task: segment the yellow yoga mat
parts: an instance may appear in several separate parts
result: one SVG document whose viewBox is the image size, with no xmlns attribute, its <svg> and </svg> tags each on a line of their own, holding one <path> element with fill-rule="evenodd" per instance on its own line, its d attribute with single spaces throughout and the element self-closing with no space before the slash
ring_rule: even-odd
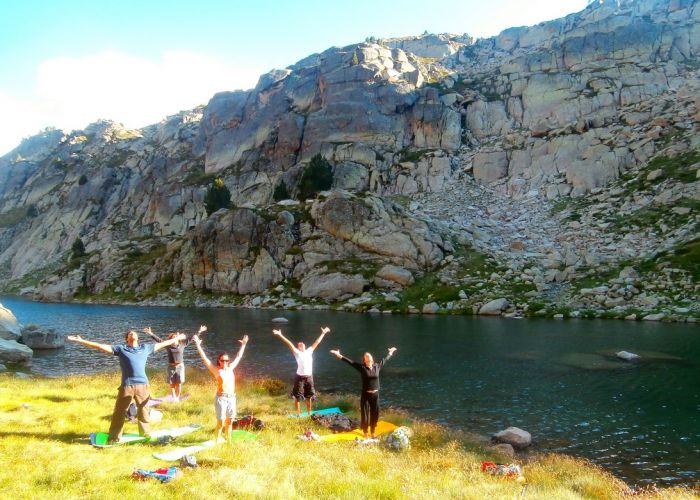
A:
<svg viewBox="0 0 700 500">
<path fill-rule="evenodd" d="M 344 441 L 353 441 L 357 438 L 363 439 L 364 435 L 361 429 L 357 429 L 350 432 L 324 435 L 320 436 L 321 441 L 329 442 Z M 378 436 L 392 431 L 398 427 L 390 422 L 382 421 L 378 421 L 377 425 L 375 429 L 375 434 Z"/>
</svg>

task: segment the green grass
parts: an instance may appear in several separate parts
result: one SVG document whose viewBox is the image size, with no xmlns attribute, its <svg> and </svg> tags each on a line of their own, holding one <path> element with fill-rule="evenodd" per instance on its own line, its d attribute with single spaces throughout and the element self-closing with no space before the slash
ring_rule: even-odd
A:
<svg viewBox="0 0 700 500">
<path fill-rule="evenodd" d="M 700 237 L 679 245 L 669 252 L 660 252 L 652 258 L 640 261 L 625 260 L 620 262 L 613 267 L 603 267 L 593 270 L 585 277 L 572 282 L 574 289 L 591 288 L 604 284 L 618 277 L 621 270 L 628 266 L 632 267 L 640 273 L 640 281 L 645 281 L 644 275 L 659 273 L 664 265 L 686 271 L 696 284 L 700 279 Z"/>
<path fill-rule="evenodd" d="M 624 261 L 612 267 L 606 266 L 598 267 L 588 272 L 585 277 L 576 280 L 571 283 L 573 288 L 578 290 L 585 288 L 593 288 L 606 283 L 611 280 L 619 277 L 619 274 L 622 269 L 628 266 L 634 267 L 638 269 L 633 261 Z"/>
<path fill-rule="evenodd" d="M 421 149 L 413 151 L 405 150 L 400 151 L 400 156 L 399 163 L 408 162 L 415 162 L 420 160 L 424 156 L 428 153 L 432 152 L 434 149 Z"/>
<path fill-rule="evenodd" d="M 5 281 L 0 284 L 0 291 L 13 294 L 18 293 L 22 288 L 35 286 L 44 279 L 56 273 L 60 266 L 54 263 L 35 270 L 18 279 Z M 9 269 L 7 271 L 9 274 Z"/>
<path fill-rule="evenodd" d="M 109 168 L 114 168 L 119 167 L 124 165 L 129 156 L 129 152 L 125 150 L 121 150 L 116 152 L 110 157 L 109 157 L 105 163 L 105 166 Z"/>
<path fill-rule="evenodd" d="M 418 279 L 411 285 L 403 290 L 400 295 L 401 301 L 395 306 L 402 311 L 408 311 L 408 306 L 413 306 L 420 309 L 422 305 L 433 302 L 443 305 L 447 302 L 458 300 L 460 287 L 446 285 L 442 283 L 433 275 L 428 275 Z"/>
<path fill-rule="evenodd" d="M 18 207 L 5 212 L 0 214 L 0 228 L 7 227 L 11 227 L 16 225 L 25 220 L 28 216 L 27 211 L 27 207 Z"/>
<path fill-rule="evenodd" d="M 666 178 L 673 179 L 686 183 L 696 182 L 696 170 L 690 169 L 691 165 L 700 162 L 700 151 L 691 151 L 686 153 L 680 154 L 674 157 L 662 156 L 652 159 L 648 164 L 645 170 L 650 171 L 662 169 L 662 178 L 654 182 L 658 182 Z"/>
<path fill-rule="evenodd" d="M 458 277 L 464 278 L 464 277 L 480 275 L 487 276 L 494 272 L 502 271 L 506 268 L 500 267 L 493 258 L 470 247 L 457 247 L 453 255 L 459 262 Z"/>
<path fill-rule="evenodd" d="M 145 253 L 137 249 L 134 250 L 128 253 L 126 257 L 126 262 L 132 264 L 144 266 L 150 266 L 154 264 L 156 260 L 164 256 L 167 250 L 167 246 L 164 244 L 156 244 Z"/>
<path fill-rule="evenodd" d="M 204 164 L 199 164 L 197 165 L 191 166 L 182 182 L 186 186 L 205 186 L 210 185 L 217 176 L 215 173 L 211 173 L 207 174 L 204 169 Z"/>
<path fill-rule="evenodd" d="M 462 498 L 470 499 L 508 498 L 549 499 L 617 498 L 632 491 L 621 482 L 586 461 L 560 455 L 532 454 L 511 459 L 492 453 L 461 431 L 414 420 L 405 411 L 384 409 L 382 419 L 413 427 L 412 450 L 395 454 L 382 448 L 359 447 L 350 442 L 330 443 L 300 442 L 296 437 L 309 427 L 320 434 L 328 432 L 309 421 L 286 419 L 293 406 L 286 396 L 289 387 L 280 381 L 239 379 L 238 403 L 239 415 L 254 414 L 267 424 L 256 441 L 219 446 L 198 453 L 199 468 L 184 470 L 181 477 L 166 485 L 153 480 L 137 481 L 129 477 L 135 468 L 155 469 L 171 464 L 154 459 L 151 454 L 211 438 L 214 422 L 212 402 L 214 387 L 209 373 L 189 366 L 186 389 L 192 395 L 184 404 L 159 406 L 165 417 L 153 429 L 197 423 L 204 425 L 202 430 L 179 438 L 177 443 L 164 446 L 144 444 L 105 449 L 92 449 L 87 440 L 89 432 L 107 430 L 119 375 L 72 376 L 59 379 L 34 378 L 27 380 L 0 373 L 0 452 L 4 464 L 0 471 L 0 487 L 4 498 L 20 499 L 39 498 L 199 498 L 221 496 L 236 498 Z M 481 460 L 514 461 L 524 466 L 525 484 L 484 474 L 480 469 Z M 322 394 L 318 406 L 340 406 L 356 417 L 357 399 L 351 396 Z M 167 391 L 160 372 L 152 373 L 152 394 L 162 395 Z M 661 490 L 665 498 L 692 498 L 691 492 L 680 490 Z M 134 432 L 137 426 L 126 423 L 125 432 Z M 97 363 L 103 355 L 96 353 Z"/>
<path fill-rule="evenodd" d="M 331 260 L 323 261 L 322 264 L 327 267 L 327 274 L 338 272 L 348 274 L 360 274 L 366 279 L 373 279 L 380 267 L 378 263 L 355 257 L 350 257 L 340 260 Z"/>
<path fill-rule="evenodd" d="M 617 231 L 624 230 L 628 228 L 648 228 L 662 224 L 666 226 L 670 229 L 675 229 L 687 223 L 700 212 L 700 201 L 687 198 L 681 198 L 674 206 L 666 205 L 645 207 L 629 214 L 617 215 L 605 218 L 606 222 L 610 222 L 612 230 Z M 689 214 L 682 215 L 678 214 L 673 211 L 673 207 L 680 207 L 692 209 Z"/>
<path fill-rule="evenodd" d="M 696 238 L 678 246 L 670 253 L 662 253 L 657 256 L 656 261 L 662 260 L 670 263 L 672 267 L 682 269 L 689 272 L 695 282 L 700 281 L 700 238 Z"/>
</svg>

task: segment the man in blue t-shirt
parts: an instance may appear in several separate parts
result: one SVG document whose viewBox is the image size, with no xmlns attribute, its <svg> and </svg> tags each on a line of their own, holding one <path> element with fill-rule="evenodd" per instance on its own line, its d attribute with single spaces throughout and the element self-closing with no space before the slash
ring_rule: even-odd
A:
<svg viewBox="0 0 700 500">
<path fill-rule="evenodd" d="M 139 434 L 143 436 L 148 436 L 150 432 L 149 423 L 149 412 L 147 404 L 150 398 L 150 392 L 148 380 L 145 370 L 146 361 L 150 354 L 186 338 L 185 334 L 180 334 L 168 340 L 154 344 L 138 344 L 138 332 L 130 330 L 126 333 L 126 344 L 120 345 L 103 344 L 82 339 L 78 334 L 65 337 L 69 340 L 119 357 L 121 372 L 121 382 L 116 401 L 109 432 L 109 442 L 118 442 L 121 436 L 124 423 L 124 414 L 133 400 L 137 407 L 137 415 Z"/>
</svg>

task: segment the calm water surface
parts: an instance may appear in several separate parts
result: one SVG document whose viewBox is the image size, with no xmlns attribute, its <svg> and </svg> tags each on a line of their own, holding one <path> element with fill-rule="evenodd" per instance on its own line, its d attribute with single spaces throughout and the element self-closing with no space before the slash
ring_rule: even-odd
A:
<svg viewBox="0 0 700 500">
<path fill-rule="evenodd" d="M 252 339 L 239 369 L 247 376 L 267 375 L 290 380 L 296 365 L 287 348 L 271 334 L 273 317 L 284 316 L 290 321 L 281 327 L 290 340 L 313 343 L 322 324 L 333 328 L 315 356 L 315 378 L 318 390 L 358 392 L 358 374 L 327 352 L 338 347 L 347 356 L 359 360 L 366 349 L 378 357 L 393 345 L 398 351 L 382 373 L 382 404 L 403 407 L 418 416 L 487 436 L 510 425 L 531 431 L 537 449 L 561 452 L 588 458 L 632 484 L 698 484 L 700 478 L 700 329 L 697 325 L 584 320 L 513 320 L 482 318 L 369 315 L 312 311 L 298 312 L 177 308 L 151 308 L 34 303 L 4 296 L 0 300 L 24 324 L 33 323 L 107 343 L 121 342 L 126 329 L 151 326 L 157 335 L 177 329 L 193 333 L 201 323 L 211 328 L 205 344 L 208 353 L 238 349 L 236 339 L 246 332 Z M 65 350 L 35 352 L 33 371 L 50 376 L 118 370 L 118 362 L 93 350 L 70 344 Z M 643 355 L 644 362 L 632 364 L 616 360 L 610 354 L 623 349 Z M 186 362 L 201 364 L 193 347 L 186 349 Z M 153 366 L 165 366 L 165 354 L 153 356 Z"/>
</svg>

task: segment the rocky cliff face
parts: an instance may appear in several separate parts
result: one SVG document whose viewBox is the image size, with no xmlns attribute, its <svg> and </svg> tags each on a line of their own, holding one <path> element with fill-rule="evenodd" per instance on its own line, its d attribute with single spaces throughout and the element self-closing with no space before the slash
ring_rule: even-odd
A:
<svg viewBox="0 0 700 500">
<path fill-rule="evenodd" d="M 700 6 L 697 0 L 626 0 L 597 2 L 566 18 L 527 28 L 512 28 L 492 38 L 473 41 L 469 36 L 435 35 L 370 41 L 313 55 L 288 68 L 263 75 L 254 90 L 218 93 L 202 108 L 180 113 L 143 130 L 128 130 L 107 121 L 70 134 L 51 130 L 27 140 L 0 161 L 0 276 L 6 288 L 49 300 L 79 299 L 237 303 L 291 307 L 329 304 L 350 309 L 479 311 L 486 302 L 499 297 L 503 312 L 694 317 L 698 294 L 697 241 L 700 96 Z M 273 192 L 282 182 L 293 192 L 312 156 L 319 154 L 333 166 L 333 188 L 315 199 L 273 203 Z M 214 177 L 224 179 L 236 208 L 207 215 L 202 201 Z M 84 243 L 86 253 L 70 251 L 77 238 Z"/>
</svg>

